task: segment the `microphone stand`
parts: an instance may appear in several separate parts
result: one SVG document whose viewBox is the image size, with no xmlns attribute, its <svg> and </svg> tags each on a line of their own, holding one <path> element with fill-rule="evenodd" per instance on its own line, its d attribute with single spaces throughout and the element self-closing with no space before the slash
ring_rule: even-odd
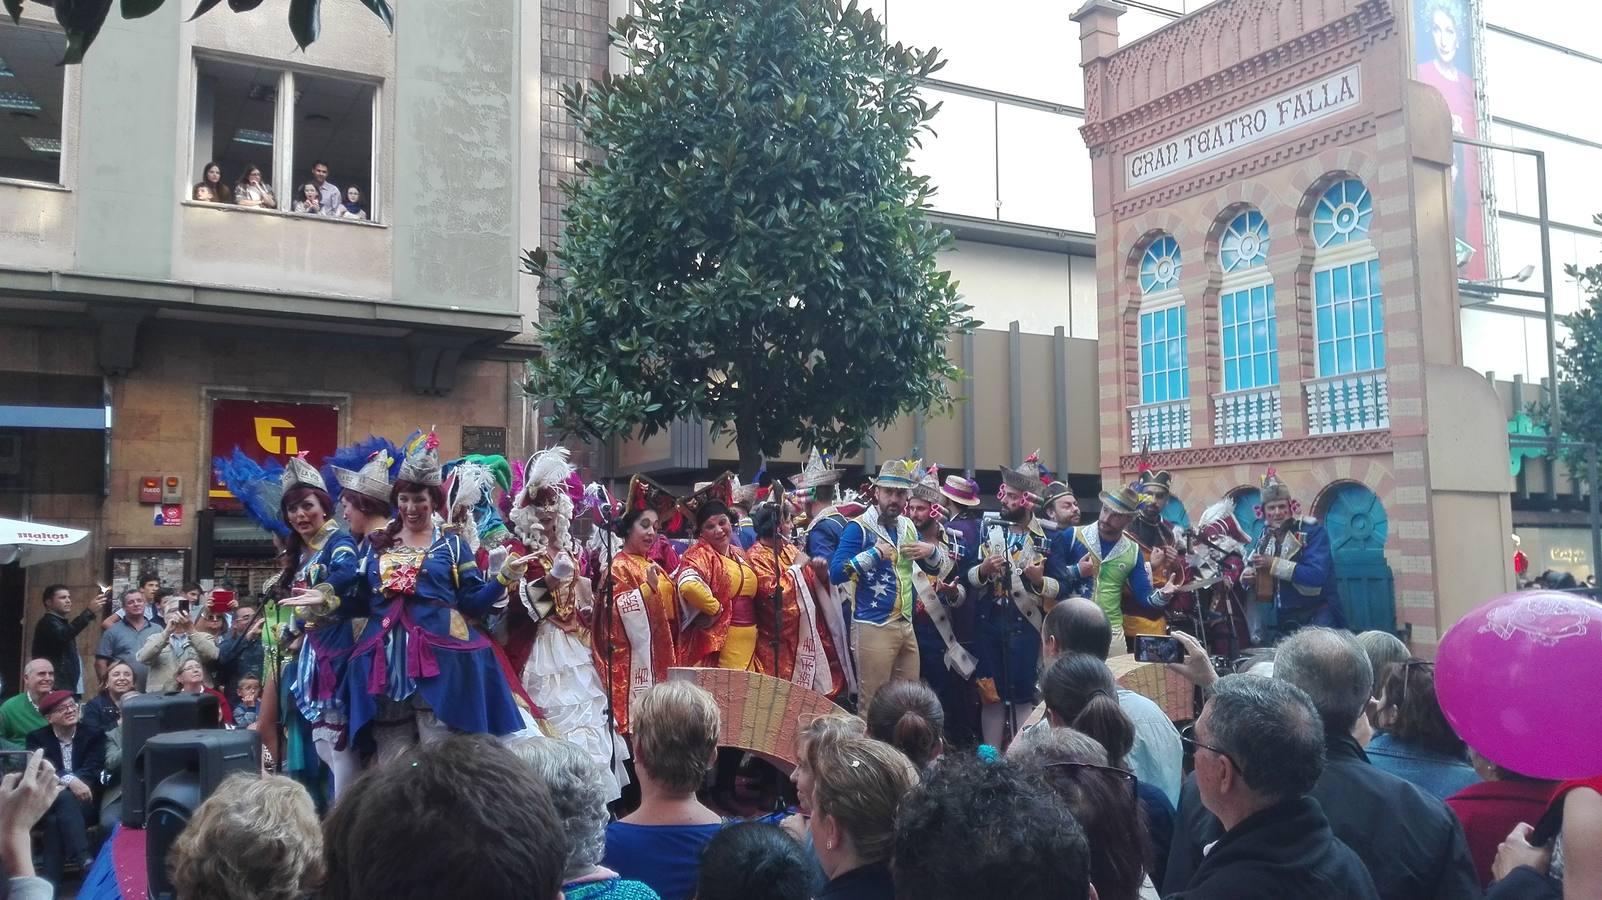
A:
<svg viewBox="0 0 1602 900">
<path fill-rule="evenodd" d="M 602 602 L 602 617 L 606 642 L 606 718 L 609 747 L 617 738 L 615 723 L 614 694 L 615 671 L 614 660 L 616 640 L 613 625 L 615 594 L 615 579 L 612 572 L 613 554 L 612 534 L 610 528 L 612 516 L 609 503 L 603 499 L 604 509 L 597 508 L 597 522 L 602 528 L 603 553 L 605 561 L 602 571 L 605 585 Z M 615 757 L 615 749 L 611 751 Z"/>
</svg>

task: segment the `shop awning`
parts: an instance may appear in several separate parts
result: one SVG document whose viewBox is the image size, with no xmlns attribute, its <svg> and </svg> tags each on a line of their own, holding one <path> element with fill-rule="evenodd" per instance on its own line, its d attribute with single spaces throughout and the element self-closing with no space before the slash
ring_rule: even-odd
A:
<svg viewBox="0 0 1602 900">
<path fill-rule="evenodd" d="M 0 519 L 0 564 L 16 563 L 23 567 L 81 557 L 90 550 L 89 531 L 9 519 Z"/>
</svg>

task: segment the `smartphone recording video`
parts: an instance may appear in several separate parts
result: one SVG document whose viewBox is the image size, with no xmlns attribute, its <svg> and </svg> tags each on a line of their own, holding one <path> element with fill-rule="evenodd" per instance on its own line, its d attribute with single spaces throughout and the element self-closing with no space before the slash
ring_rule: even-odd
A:
<svg viewBox="0 0 1602 900">
<path fill-rule="evenodd" d="M 1152 635 L 1138 635 L 1135 640 L 1135 659 L 1140 662 L 1175 663 L 1182 661 L 1185 656 L 1184 648 L 1177 638 Z"/>
</svg>

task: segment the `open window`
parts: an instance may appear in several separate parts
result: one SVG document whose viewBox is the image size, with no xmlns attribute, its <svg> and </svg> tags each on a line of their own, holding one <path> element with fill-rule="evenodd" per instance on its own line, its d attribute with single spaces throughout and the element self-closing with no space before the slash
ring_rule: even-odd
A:
<svg viewBox="0 0 1602 900">
<path fill-rule="evenodd" d="M 186 199 L 229 203 L 281 212 L 375 220 L 378 199 L 373 188 L 376 169 L 374 132 L 378 85 L 372 82 L 300 72 L 277 67 L 202 58 L 197 61 L 193 179 L 186 188 Z M 323 167 L 325 188 L 317 189 L 316 172 Z M 318 199 L 315 207 L 305 202 L 307 192 Z M 253 166 L 260 174 L 255 181 L 247 180 Z M 195 192 L 208 184 L 202 196 Z"/>
</svg>

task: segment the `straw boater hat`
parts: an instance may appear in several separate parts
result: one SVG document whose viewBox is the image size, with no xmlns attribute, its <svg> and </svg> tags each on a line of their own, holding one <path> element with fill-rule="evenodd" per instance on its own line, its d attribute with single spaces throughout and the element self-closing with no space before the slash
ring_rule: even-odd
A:
<svg viewBox="0 0 1602 900">
<path fill-rule="evenodd" d="M 1100 502 L 1118 514 L 1133 515 L 1137 512 L 1140 505 L 1140 497 L 1131 485 L 1123 485 L 1115 492 L 1102 491 L 1099 495 Z"/>
<path fill-rule="evenodd" d="M 809 457 L 800 474 L 790 479 L 793 486 L 798 489 L 808 489 L 837 483 L 843 475 L 843 471 L 833 467 L 832 460 L 821 454 L 817 447 L 811 449 Z"/>
<path fill-rule="evenodd" d="M 961 506 L 970 507 L 978 505 L 980 501 L 977 484 L 965 476 L 953 474 L 945 477 L 939 491 L 944 497 Z"/>
<path fill-rule="evenodd" d="M 1007 486 L 1029 495 L 1039 496 L 1043 486 L 1039 458 L 1039 450 L 1032 453 L 1015 469 L 1004 466 L 999 467 L 1003 482 Z"/>
<path fill-rule="evenodd" d="M 892 489 L 905 489 L 910 491 L 921 477 L 921 460 L 911 459 L 887 460 L 881 467 L 879 475 L 871 482 L 874 487 L 882 487 Z"/>
</svg>

